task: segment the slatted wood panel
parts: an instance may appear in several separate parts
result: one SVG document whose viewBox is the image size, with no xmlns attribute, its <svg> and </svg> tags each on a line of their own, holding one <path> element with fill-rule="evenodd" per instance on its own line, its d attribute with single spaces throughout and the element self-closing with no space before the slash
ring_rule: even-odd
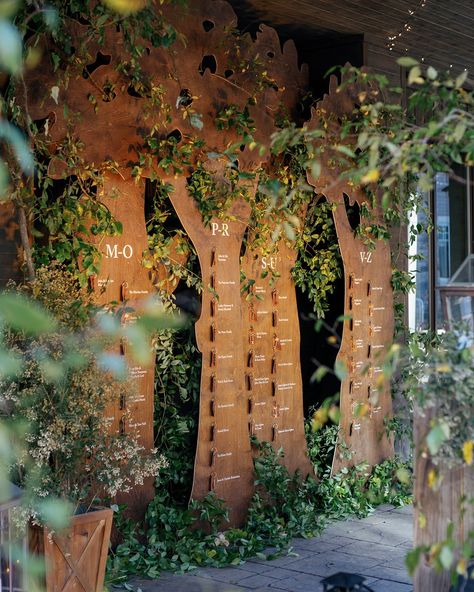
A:
<svg viewBox="0 0 474 592">
<path fill-rule="evenodd" d="M 246 15 L 246 19 L 253 22 L 261 20 L 272 26 L 285 25 L 292 25 L 296 38 L 298 29 L 313 29 L 315 34 L 330 31 L 365 34 L 384 57 L 387 63 L 394 61 L 399 55 L 410 55 L 438 67 L 447 68 L 452 64 L 453 70 L 458 72 L 467 67 L 471 72 L 474 68 L 472 52 L 474 40 L 474 14 L 471 0 L 457 0 L 449 3 L 427 0 L 425 8 L 418 8 L 420 2 L 409 0 L 296 0 L 289 5 L 279 0 L 250 0 L 244 3 L 240 0 L 231 0 L 237 12 Z M 406 22 L 412 29 L 397 39 L 394 50 L 390 52 L 387 46 L 389 35 L 397 35 L 403 29 Z M 372 67 L 372 56 L 369 50 L 365 64 Z M 408 11 L 416 8 L 416 13 L 411 17 Z"/>
<path fill-rule="evenodd" d="M 425 449 L 426 436 L 431 428 L 430 420 L 437 415 L 435 411 L 416 408 L 414 425 L 415 453 L 414 528 L 414 547 L 433 544 L 446 539 L 447 534 L 446 529 L 449 523 L 454 524 L 454 539 L 459 543 L 464 542 L 469 532 L 474 530 L 474 508 L 471 503 L 462 503 L 462 499 L 472 500 L 474 492 L 474 466 L 461 468 L 434 467 Z M 414 592 L 444 592 L 450 589 L 451 582 L 448 572 L 438 573 L 430 567 L 423 556 L 414 578 Z M 439 488 L 432 489 L 428 486 L 429 480 L 428 475 L 431 469 L 436 469 L 441 480 Z"/>
<path fill-rule="evenodd" d="M 30 532 L 30 549 L 34 555 L 44 556 L 46 565 L 45 586 L 46 592 L 103 592 L 104 578 L 113 517 L 113 511 L 109 509 L 103 509 L 76 516 L 71 519 L 71 525 L 66 530 L 58 532 L 50 532 L 47 528 L 31 527 Z"/>
<path fill-rule="evenodd" d="M 282 239 L 267 252 L 251 248 L 252 240 L 250 236 L 249 246 L 243 258 L 242 267 L 246 282 L 250 282 L 249 288 L 244 292 L 242 301 L 244 326 L 243 337 L 246 397 L 248 401 L 249 431 L 260 440 L 271 442 L 276 450 L 283 449 L 283 462 L 291 474 L 298 470 L 303 477 L 314 472 L 307 455 L 304 428 L 300 351 L 300 336 L 295 287 L 291 274 L 297 255 L 294 245 Z"/>
<path fill-rule="evenodd" d="M 376 240 L 374 249 L 370 249 L 364 241 L 356 235 L 349 222 L 344 195 L 350 204 L 369 203 L 362 189 L 349 186 L 346 181 L 339 179 L 338 172 L 331 163 L 331 155 L 324 151 L 322 158 L 322 175 L 317 179 L 309 178 L 310 183 L 334 205 L 333 214 L 344 267 L 345 296 L 344 313 L 347 318 L 344 322 L 341 345 L 336 359 L 343 363 L 347 371 L 347 377 L 341 382 L 340 397 L 340 434 L 333 464 L 333 473 L 366 460 L 372 466 L 393 455 L 393 441 L 387 437 L 385 422 L 392 417 L 392 406 L 390 385 L 383 375 L 383 360 L 393 340 L 394 323 L 391 278 L 392 273 L 390 245 L 386 240 Z M 314 118 L 319 121 L 319 112 L 330 114 L 332 125 L 337 125 L 337 117 L 341 118 L 351 113 L 354 103 L 351 93 L 356 93 L 356 89 L 346 87 L 344 91 L 337 93 L 337 80 L 333 75 L 330 82 L 330 91 L 318 105 Z M 360 224 L 367 226 L 370 222 L 361 217 Z M 371 211 L 376 221 L 379 213 Z"/>
</svg>

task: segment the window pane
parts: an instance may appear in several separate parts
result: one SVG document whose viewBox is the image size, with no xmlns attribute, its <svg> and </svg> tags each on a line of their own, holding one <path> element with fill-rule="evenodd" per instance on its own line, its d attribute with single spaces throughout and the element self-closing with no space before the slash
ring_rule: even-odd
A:
<svg viewBox="0 0 474 592">
<path fill-rule="evenodd" d="M 435 265 L 434 274 L 436 287 L 445 285 L 458 269 L 468 254 L 468 229 L 467 184 L 449 177 L 448 173 L 438 173 L 436 176 L 434 196 L 435 232 Z M 436 326 L 441 326 L 444 320 L 439 291 L 436 290 Z M 456 167 L 455 174 L 462 179 L 466 179 L 466 169 L 462 167 Z"/>
<path fill-rule="evenodd" d="M 427 232 L 423 232 L 417 236 L 415 242 L 410 248 L 410 255 L 416 256 L 415 260 L 410 264 L 410 271 L 414 272 L 416 287 L 414 294 L 409 296 L 409 322 L 411 331 L 428 330 L 430 325 L 429 306 L 430 281 L 429 280 L 429 237 Z M 429 194 L 423 194 L 423 209 L 417 212 L 410 221 L 410 224 L 414 226 L 421 225 L 422 228 L 426 228 L 428 224 L 428 218 L 427 213 L 429 206 Z"/>
</svg>

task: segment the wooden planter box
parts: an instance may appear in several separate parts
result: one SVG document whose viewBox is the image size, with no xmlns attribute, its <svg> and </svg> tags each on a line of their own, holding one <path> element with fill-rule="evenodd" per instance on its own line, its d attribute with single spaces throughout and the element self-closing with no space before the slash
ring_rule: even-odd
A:
<svg viewBox="0 0 474 592">
<path fill-rule="evenodd" d="M 30 550 L 35 554 L 45 556 L 46 574 L 45 582 L 46 592 L 103 592 L 105 570 L 111 531 L 113 515 L 113 510 L 101 508 L 74 516 L 69 527 L 60 532 L 52 533 L 46 528 L 34 527 L 30 528 Z"/>
<path fill-rule="evenodd" d="M 422 448 L 420 444 L 424 441 L 430 428 L 430 421 L 435 414 L 432 410 L 425 413 L 415 407 L 415 453 L 414 524 L 414 546 L 431 545 L 446 538 L 446 528 L 451 521 L 454 525 L 454 536 L 459 543 L 463 542 L 468 532 L 474 528 L 474 508 L 469 505 L 464 513 L 460 511 L 461 504 L 463 497 L 474 498 L 474 466 L 457 468 L 437 467 L 442 479 L 441 485 L 435 490 L 428 488 L 428 473 L 434 466 L 429 459 L 421 454 Z M 422 556 L 414 578 L 414 592 L 448 592 L 451 588 L 450 576 L 448 572 L 437 573 Z M 426 521 L 426 525 L 422 529 L 420 517 L 422 513 Z"/>
</svg>

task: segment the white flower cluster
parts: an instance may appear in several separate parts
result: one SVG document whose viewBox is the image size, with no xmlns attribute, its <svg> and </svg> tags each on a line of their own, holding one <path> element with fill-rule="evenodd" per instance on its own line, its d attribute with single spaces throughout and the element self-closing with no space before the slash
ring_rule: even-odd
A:
<svg viewBox="0 0 474 592">
<path fill-rule="evenodd" d="M 215 538 L 214 541 L 215 546 L 221 546 L 228 547 L 230 543 L 223 532 L 219 532 Z"/>
</svg>

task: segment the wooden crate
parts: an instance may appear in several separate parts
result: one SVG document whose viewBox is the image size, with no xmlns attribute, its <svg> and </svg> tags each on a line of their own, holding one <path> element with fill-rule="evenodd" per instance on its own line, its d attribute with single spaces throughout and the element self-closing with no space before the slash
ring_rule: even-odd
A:
<svg viewBox="0 0 474 592">
<path fill-rule="evenodd" d="M 60 532 L 52 533 L 46 528 L 34 527 L 30 529 L 30 548 L 33 553 L 45 556 L 46 574 L 45 580 L 46 592 L 66 592 L 70 590 L 77 592 L 103 592 L 105 570 L 113 517 L 113 510 L 103 508 L 74 516 L 69 527 Z"/>
</svg>

